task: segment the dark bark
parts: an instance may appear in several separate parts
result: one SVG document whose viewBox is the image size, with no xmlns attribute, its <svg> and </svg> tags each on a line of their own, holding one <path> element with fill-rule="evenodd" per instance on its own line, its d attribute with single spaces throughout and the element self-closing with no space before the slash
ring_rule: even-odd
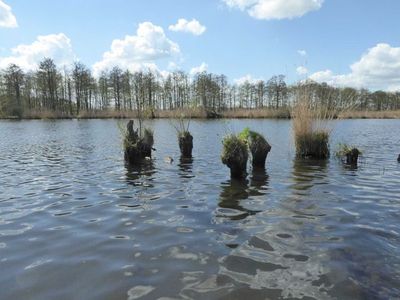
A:
<svg viewBox="0 0 400 300">
<path fill-rule="evenodd" d="M 179 142 L 179 146 L 181 154 L 181 157 L 186 158 L 190 158 L 192 157 L 193 141 L 193 136 L 188 132 L 184 132 L 186 133 L 182 133 L 178 138 Z"/>
</svg>

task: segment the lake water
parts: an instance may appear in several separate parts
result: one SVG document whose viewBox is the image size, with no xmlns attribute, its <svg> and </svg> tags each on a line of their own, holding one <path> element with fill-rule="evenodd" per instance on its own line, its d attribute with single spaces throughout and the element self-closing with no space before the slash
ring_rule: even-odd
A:
<svg viewBox="0 0 400 300">
<path fill-rule="evenodd" d="M 0 121 L 0 299 L 319 299 L 392 299 L 400 297 L 400 165 L 396 161 L 400 148 L 400 120 L 350 120 L 334 122 L 331 143 L 333 152 L 338 141 L 359 145 L 364 154 L 357 169 L 345 167 L 333 156 L 327 161 L 295 160 L 290 121 L 256 120 L 192 121 L 191 130 L 194 137 L 193 161 L 180 161 L 176 134 L 169 120 L 156 120 L 149 123 L 155 132 L 155 146 L 154 161 L 140 170 L 124 166 L 118 120 L 67 120 L 63 121 Z M 264 134 L 273 147 L 267 159 L 266 171 L 250 171 L 246 182 L 230 181 L 229 169 L 220 162 L 221 140 L 226 133 L 242 130 L 246 125 Z M 172 165 L 163 161 L 166 154 L 174 158 Z"/>
</svg>

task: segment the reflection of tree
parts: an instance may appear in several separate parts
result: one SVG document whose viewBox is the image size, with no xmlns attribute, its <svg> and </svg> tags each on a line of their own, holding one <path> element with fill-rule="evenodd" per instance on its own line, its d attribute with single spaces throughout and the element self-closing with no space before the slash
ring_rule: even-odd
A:
<svg viewBox="0 0 400 300">
<path fill-rule="evenodd" d="M 132 165 L 127 163 L 125 164 L 126 172 L 126 179 L 127 183 L 136 186 L 142 186 L 153 187 L 153 185 L 149 183 L 153 180 L 153 179 L 152 175 L 156 172 L 154 166 L 153 161 L 149 160 L 151 161 L 145 161 L 140 164 L 136 165 Z"/>
<path fill-rule="evenodd" d="M 193 169 L 193 158 L 185 158 L 181 157 L 178 165 L 180 170 L 179 175 L 183 178 L 190 178 L 194 177 L 192 169 Z"/>
</svg>

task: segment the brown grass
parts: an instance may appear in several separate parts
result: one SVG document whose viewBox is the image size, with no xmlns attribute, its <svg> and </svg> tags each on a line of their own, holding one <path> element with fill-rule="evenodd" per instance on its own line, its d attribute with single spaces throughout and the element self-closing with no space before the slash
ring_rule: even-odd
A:
<svg viewBox="0 0 400 300">
<path fill-rule="evenodd" d="M 201 108 L 182 108 L 184 109 L 166 110 L 156 110 L 154 113 L 155 118 L 207 118 L 207 113 L 205 109 Z"/>
<path fill-rule="evenodd" d="M 296 96 L 296 103 L 292 111 L 292 119 L 293 117 L 292 126 L 294 135 L 296 150 L 296 155 L 300 157 L 325 158 L 329 157 L 329 137 L 331 129 L 329 128 L 328 121 L 332 119 L 337 113 L 331 110 L 329 110 L 323 107 L 319 107 L 313 103 L 312 103 L 310 94 L 306 87 L 302 88 L 300 87 L 297 95 Z"/>
<path fill-rule="evenodd" d="M 72 116 L 66 113 L 50 111 L 48 110 L 37 111 L 33 110 L 32 111 L 26 112 L 25 111 L 22 117 L 24 119 L 70 119 L 73 117 Z"/>
<path fill-rule="evenodd" d="M 138 118 L 136 111 L 117 111 L 110 109 L 108 110 L 82 111 L 78 116 L 65 113 L 49 111 L 30 111 L 23 114 L 22 119 L 68 119 L 72 118 L 85 119 L 105 119 L 109 118 L 124 119 Z M 270 109 L 266 108 L 258 109 L 234 109 L 221 111 L 219 115 L 223 118 L 244 118 L 255 119 L 259 118 L 282 119 L 288 119 L 293 118 L 295 113 L 300 108 L 294 107 L 291 111 L 289 108 L 275 109 Z M 323 119 L 323 115 L 328 118 L 351 119 L 400 119 L 400 110 L 374 111 L 361 111 L 349 109 L 344 111 L 328 112 L 323 110 L 319 112 L 320 116 L 316 119 Z M 185 108 L 187 109 L 165 110 L 154 110 L 154 118 L 168 118 L 172 119 L 181 118 L 192 118 L 207 119 L 207 111 L 202 108 Z M 0 115 L 0 119 L 18 119 L 20 117 Z M 308 121 L 305 121 L 306 126 L 310 126 L 310 124 L 306 125 Z"/>
<path fill-rule="evenodd" d="M 133 118 L 137 118 L 137 114 L 136 111 L 125 111 L 105 110 L 98 110 L 94 111 L 81 111 L 77 117 L 79 119 L 100 119 L 105 118 L 103 119 L 109 118 L 124 119 Z"/>
<path fill-rule="evenodd" d="M 360 111 L 350 110 L 348 111 L 344 111 L 340 113 L 339 112 L 338 118 L 343 119 L 399 119 L 400 117 L 400 110 L 375 111 Z"/>
<path fill-rule="evenodd" d="M 290 112 L 290 110 L 285 108 L 277 109 L 262 108 L 260 109 L 236 109 L 226 110 L 221 113 L 223 118 L 269 118 L 284 119 L 288 119 L 291 117 Z"/>
</svg>

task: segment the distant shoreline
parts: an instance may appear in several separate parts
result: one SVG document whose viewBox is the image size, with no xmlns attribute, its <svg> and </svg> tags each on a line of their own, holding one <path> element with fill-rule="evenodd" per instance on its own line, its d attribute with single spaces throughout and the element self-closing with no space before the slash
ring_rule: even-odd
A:
<svg viewBox="0 0 400 300">
<path fill-rule="evenodd" d="M 149 116 L 146 118 L 153 119 L 167 119 L 180 118 L 205 119 L 291 119 L 290 111 L 286 109 L 238 109 L 226 110 L 219 112 L 207 112 L 204 110 L 188 110 L 165 110 L 155 111 Z M 4 116 L 0 117 L 0 120 L 46 120 L 79 119 L 135 119 L 137 116 L 135 111 L 113 111 L 100 111 L 86 112 L 77 116 L 73 115 L 64 115 L 48 111 L 42 112 L 38 112 L 27 114 L 22 117 L 10 116 Z M 337 117 L 337 119 L 400 119 L 400 110 L 384 111 L 357 111 L 356 110 L 341 112 Z"/>
</svg>

